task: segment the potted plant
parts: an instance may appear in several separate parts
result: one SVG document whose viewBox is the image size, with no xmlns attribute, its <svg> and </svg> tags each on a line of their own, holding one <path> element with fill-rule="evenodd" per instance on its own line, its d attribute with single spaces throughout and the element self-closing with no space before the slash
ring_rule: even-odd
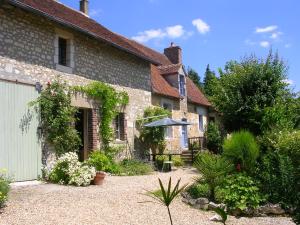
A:
<svg viewBox="0 0 300 225">
<path fill-rule="evenodd" d="M 88 165 L 93 166 L 96 170 L 96 175 L 93 181 L 93 184 L 98 185 L 102 185 L 105 177 L 106 175 L 105 171 L 109 168 L 110 164 L 110 161 L 107 156 L 98 150 L 97 151 L 93 151 L 90 155 L 88 161 L 87 160 Z"/>
</svg>

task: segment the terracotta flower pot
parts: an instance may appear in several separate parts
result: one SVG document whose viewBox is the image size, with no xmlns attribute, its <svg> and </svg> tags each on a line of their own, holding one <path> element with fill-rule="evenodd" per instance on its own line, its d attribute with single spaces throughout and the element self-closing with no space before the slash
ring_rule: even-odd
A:
<svg viewBox="0 0 300 225">
<path fill-rule="evenodd" d="M 106 173 L 102 171 L 97 171 L 96 174 L 95 178 L 94 176 L 93 184 L 96 185 L 102 185 L 104 181 L 104 179 L 106 175 Z"/>
</svg>

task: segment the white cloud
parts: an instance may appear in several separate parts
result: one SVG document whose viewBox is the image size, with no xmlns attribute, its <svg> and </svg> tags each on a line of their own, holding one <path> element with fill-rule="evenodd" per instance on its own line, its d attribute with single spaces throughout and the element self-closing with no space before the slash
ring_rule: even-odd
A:
<svg viewBox="0 0 300 225">
<path fill-rule="evenodd" d="M 178 38 L 184 35 L 185 31 L 186 30 L 184 30 L 182 25 L 174 25 L 176 26 L 167 27 L 166 30 L 167 35 L 171 38 Z"/>
<path fill-rule="evenodd" d="M 272 26 L 262 27 L 257 27 L 255 31 L 257 33 L 265 33 L 272 32 L 276 30 L 277 30 L 278 26 L 274 25 L 270 25 Z"/>
<path fill-rule="evenodd" d="M 289 79 L 284 79 L 283 82 L 289 85 L 293 85 L 294 83 L 294 81 Z"/>
<path fill-rule="evenodd" d="M 278 40 L 279 38 L 283 33 L 278 31 L 279 32 L 275 32 L 270 35 L 270 38 L 274 40 Z"/>
<path fill-rule="evenodd" d="M 192 23 L 197 29 L 201 34 L 204 34 L 210 31 L 210 26 L 205 22 L 199 18 L 200 19 L 196 19 L 192 21 Z"/>
<path fill-rule="evenodd" d="M 292 45 L 288 43 L 289 44 L 285 44 L 284 47 L 286 48 L 290 48 Z"/>
<path fill-rule="evenodd" d="M 91 9 L 89 13 L 89 16 L 93 17 L 100 16 L 98 15 L 102 13 L 102 10 L 100 9 Z"/>
<path fill-rule="evenodd" d="M 267 41 L 262 41 L 259 43 L 261 47 L 266 48 L 268 48 L 270 45 L 271 44 Z"/>
<path fill-rule="evenodd" d="M 153 39 L 158 39 L 169 38 L 171 39 L 189 37 L 193 34 L 191 32 L 187 32 L 185 31 L 183 26 L 181 25 L 176 25 L 174 26 L 170 26 L 163 29 L 154 29 L 148 30 L 141 32 L 138 33 L 138 35 L 132 37 L 133 40 L 143 43 L 147 42 Z"/>
</svg>

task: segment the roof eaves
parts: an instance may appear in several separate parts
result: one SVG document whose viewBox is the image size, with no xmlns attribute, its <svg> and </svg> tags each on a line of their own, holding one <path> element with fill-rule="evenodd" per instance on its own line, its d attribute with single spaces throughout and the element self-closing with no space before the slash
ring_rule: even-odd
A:
<svg viewBox="0 0 300 225">
<path fill-rule="evenodd" d="M 49 19 L 50 20 L 60 24 L 67 27 L 75 30 L 93 37 L 94 38 L 108 43 L 114 47 L 115 47 L 121 50 L 134 55 L 139 58 L 141 58 L 147 61 L 156 65 L 160 65 L 160 63 L 150 58 L 143 56 L 140 55 L 128 49 L 116 44 L 115 43 L 104 38 L 98 36 L 93 33 L 79 27 L 71 23 L 67 22 L 64 21 L 60 19 L 50 15 L 42 11 L 22 3 L 16 0 L 6 0 L 8 3 L 14 6 L 18 7 L 22 9 L 30 12 L 34 14 L 43 16 Z"/>
</svg>

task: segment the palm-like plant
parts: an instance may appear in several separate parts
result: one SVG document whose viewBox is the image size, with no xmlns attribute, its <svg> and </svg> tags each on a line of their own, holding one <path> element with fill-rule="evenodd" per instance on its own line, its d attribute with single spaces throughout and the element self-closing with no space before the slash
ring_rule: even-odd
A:
<svg viewBox="0 0 300 225">
<path fill-rule="evenodd" d="M 167 208 L 170 221 L 171 225 L 173 225 L 172 217 L 171 215 L 169 206 L 178 195 L 179 194 L 187 187 L 187 184 L 182 186 L 183 187 L 179 187 L 181 179 L 178 180 L 177 183 L 173 189 L 172 188 L 172 183 L 171 176 L 169 180 L 168 187 L 166 188 L 164 187 L 161 180 L 159 179 L 158 178 L 160 187 L 159 191 L 148 191 L 146 195 L 151 197 L 163 205 L 165 205 Z"/>
<path fill-rule="evenodd" d="M 195 159 L 194 165 L 198 170 L 201 174 L 201 176 L 196 180 L 200 183 L 203 182 L 208 184 L 210 188 L 210 200 L 214 200 L 215 195 L 214 197 L 215 188 L 220 184 L 221 184 L 225 176 L 229 173 L 234 170 L 233 164 L 229 161 L 222 157 L 208 152 L 204 152 L 206 153 L 201 153 L 196 156 L 196 161 Z"/>
</svg>

